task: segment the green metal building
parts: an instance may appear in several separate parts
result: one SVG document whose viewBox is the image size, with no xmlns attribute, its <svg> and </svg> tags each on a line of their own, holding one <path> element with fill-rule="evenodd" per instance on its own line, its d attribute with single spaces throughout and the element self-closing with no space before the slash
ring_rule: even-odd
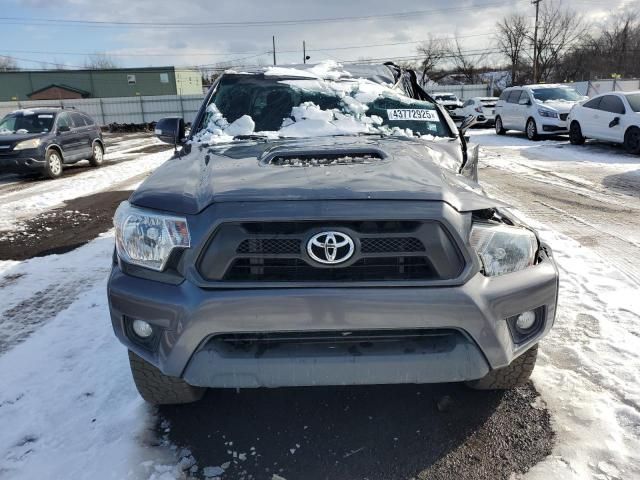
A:
<svg viewBox="0 0 640 480">
<path fill-rule="evenodd" d="M 88 98 L 131 97 L 140 96 L 202 94 L 202 77 L 198 70 L 181 69 L 169 66 L 165 67 L 132 68 L 93 70 L 14 71 L 8 72 L 0 72 L 0 101 L 45 100 Z"/>
</svg>

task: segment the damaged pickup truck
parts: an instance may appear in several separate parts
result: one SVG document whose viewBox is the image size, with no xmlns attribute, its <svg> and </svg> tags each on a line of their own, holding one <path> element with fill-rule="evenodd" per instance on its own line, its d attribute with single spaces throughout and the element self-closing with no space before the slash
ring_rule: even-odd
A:
<svg viewBox="0 0 640 480">
<path fill-rule="evenodd" d="M 207 95 L 187 137 L 182 118 L 162 119 L 155 130 L 160 139 L 176 145 L 176 154 L 148 178 L 115 213 L 116 245 L 108 290 L 111 319 L 117 337 L 127 347 L 133 376 L 140 395 L 153 404 L 182 403 L 199 400 L 207 388 L 232 388 L 446 382 L 464 382 L 478 389 L 505 389 L 526 383 L 534 367 L 539 342 L 554 324 L 558 291 L 558 272 L 550 251 L 531 228 L 518 222 L 499 201 L 487 197 L 477 183 L 477 150 L 466 145 L 463 126 L 458 130 L 445 110 L 418 86 L 414 73 L 391 65 L 340 65 L 328 62 L 314 66 L 272 67 L 223 74 Z"/>
</svg>

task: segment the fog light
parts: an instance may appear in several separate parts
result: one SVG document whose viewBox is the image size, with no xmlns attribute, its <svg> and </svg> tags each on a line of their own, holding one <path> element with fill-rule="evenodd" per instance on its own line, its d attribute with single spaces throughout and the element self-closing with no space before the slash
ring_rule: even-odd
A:
<svg viewBox="0 0 640 480">
<path fill-rule="evenodd" d="M 536 319 L 536 314 L 532 311 L 527 311 L 520 314 L 517 318 L 515 324 L 517 329 L 521 332 L 525 332 L 532 328 L 535 323 Z M 134 330 L 135 328 L 135 322 L 134 324 Z"/>
<path fill-rule="evenodd" d="M 153 329 L 151 325 L 147 322 L 142 320 L 137 319 L 133 321 L 132 327 L 135 334 L 141 338 L 145 339 L 150 337 L 153 333 Z"/>
</svg>

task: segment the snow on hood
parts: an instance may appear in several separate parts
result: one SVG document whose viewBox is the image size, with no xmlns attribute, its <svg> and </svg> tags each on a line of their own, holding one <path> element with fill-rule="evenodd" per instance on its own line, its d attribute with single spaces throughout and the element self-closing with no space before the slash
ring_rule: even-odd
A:
<svg viewBox="0 0 640 480">
<path fill-rule="evenodd" d="M 283 67 L 265 67 L 265 75 L 284 76 L 297 76 L 305 78 L 284 80 L 280 82 L 296 89 L 323 93 L 340 98 L 344 108 L 323 110 L 316 104 L 308 102 L 293 107 L 289 117 L 284 118 L 279 131 L 255 131 L 255 121 L 248 115 L 244 115 L 233 122 L 228 122 L 215 104 L 211 103 L 207 108 L 210 118 L 207 126 L 193 137 L 193 142 L 211 144 L 232 142 L 235 136 L 244 135 L 260 135 L 270 139 L 286 137 L 316 137 L 340 135 L 352 135 L 366 133 L 399 136 L 414 136 L 413 130 L 383 125 L 383 119 L 375 115 L 367 116 L 368 104 L 381 97 L 386 97 L 410 104 L 412 100 L 396 90 L 390 85 L 383 85 L 363 78 L 353 78 L 335 62 L 325 62 L 305 70 L 292 69 Z M 430 135 L 421 136 L 431 140 L 437 138 Z"/>
<path fill-rule="evenodd" d="M 575 104 L 579 102 L 561 99 L 556 100 L 547 100 L 545 101 L 535 100 L 537 104 L 556 111 L 560 113 L 568 113 Z"/>
</svg>

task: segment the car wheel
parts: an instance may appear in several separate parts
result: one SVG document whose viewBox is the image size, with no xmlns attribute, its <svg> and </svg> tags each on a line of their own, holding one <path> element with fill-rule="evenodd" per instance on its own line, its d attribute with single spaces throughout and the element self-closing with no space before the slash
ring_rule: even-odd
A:
<svg viewBox="0 0 640 480">
<path fill-rule="evenodd" d="M 46 153 L 45 160 L 44 176 L 51 179 L 58 178 L 62 174 L 63 166 L 63 162 L 61 154 L 55 149 L 51 149 Z"/>
<path fill-rule="evenodd" d="M 526 135 L 528 139 L 534 141 L 538 139 L 539 138 L 535 121 L 531 118 L 527 121 L 526 128 Z"/>
<path fill-rule="evenodd" d="M 95 142 L 93 146 L 93 152 L 92 156 L 89 160 L 90 164 L 95 167 L 102 165 L 104 158 L 104 152 L 103 148 L 99 142 Z"/>
<path fill-rule="evenodd" d="M 580 125 L 577 121 L 573 121 L 570 125 L 570 129 L 569 134 L 570 143 L 574 145 L 581 145 L 585 143 L 585 138 L 582 134 Z"/>
<path fill-rule="evenodd" d="M 157 368 L 144 360 L 133 352 L 128 351 L 130 366 L 134 382 L 138 391 L 144 400 L 155 405 L 191 403 L 200 400 L 203 396 L 206 390 L 205 388 L 192 386 L 188 384 L 183 380 L 179 378 L 165 375 Z"/>
<path fill-rule="evenodd" d="M 495 122 L 495 131 L 497 135 L 505 135 L 506 131 L 503 126 L 502 121 L 500 117 L 496 117 Z"/>
<path fill-rule="evenodd" d="M 624 146 L 627 152 L 634 154 L 640 154 L 640 128 L 632 127 L 625 132 L 624 142 Z"/>
<path fill-rule="evenodd" d="M 527 383 L 534 368 L 536 363 L 538 348 L 538 344 L 536 344 L 506 367 L 500 368 L 492 371 L 484 377 L 478 380 L 467 382 L 467 386 L 480 390 L 493 390 L 510 389 Z"/>
</svg>

